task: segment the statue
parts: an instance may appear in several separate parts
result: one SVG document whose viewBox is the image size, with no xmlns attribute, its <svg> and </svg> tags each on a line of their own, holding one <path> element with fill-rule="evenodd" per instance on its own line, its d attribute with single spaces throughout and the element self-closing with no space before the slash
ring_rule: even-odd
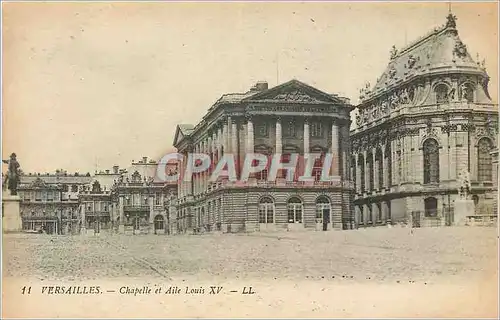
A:
<svg viewBox="0 0 500 320">
<path fill-rule="evenodd" d="M 468 199 L 468 197 L 470 193 L 470 179 L 469 172 L 465 170 L 464 169 L 460 175 L 459 173 L 459 195 L 460 199 L 464 200 Z"/>
<path fill-rule="evenodd" d="M 451 28 L 456 28 L 456 21 L 457 19 L 455 15 L 454 15 L 450 12 L 448 16 L 447 15 L 447 20 L 446 27 Z"/>
<path fill-rule="evenodd" d="M 396 48 L 395 45 L 393 45 L 390 52 L 390 59 L 392 60 L 396 57 L 397 53 L 398 53 Z"/>
<path fill-rule="evenodd" d="M 17 189 L 19 181 L 20 171 L 20 165 L 18 161 L 16 159 L 16 154 L 12 153 L 9 160 L 2 160 L 2 162 L 8 164 L 8 171 L 3 182 L 3 187 L 4 189 L 7 185 L 9 191 L 12 196 L 17 195 Z"/>
</svg>

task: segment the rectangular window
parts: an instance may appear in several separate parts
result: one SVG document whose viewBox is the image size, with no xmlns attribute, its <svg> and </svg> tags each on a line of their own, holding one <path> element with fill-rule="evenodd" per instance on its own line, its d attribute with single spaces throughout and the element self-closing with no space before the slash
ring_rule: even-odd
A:
<svg viewBox="0 0 500 320">
<path fill-rule="evenodd" d="M 161 195 L 160 193 L 156 193 L 155 196 L 155 205 L 160 205 L 161 203 Z"/>
<path fill-rule="evenodd" d="M 294 122 L 291 122 L 287 123 L 285 131 L 285 136 L 288 137 L 296 137 L 296 127 Z"/>
<path fill-rule="evenodd" d="M 42 192 L 40 191 L 36 191 L 35 194 L 35 200 L 37 201 L 41 201 L 42 199 Z"/>
<path fill-rule="evenodd" d="M 258 125 L 257 123 L 255 134 L 258 137 L 268 137 L 269 133 L 269 129 L 267 123 L 259 123 Z"/>
<path fill-rule="evenodd" d="M 322 124 L 319 122 L 313 122 L 311 126 L 311 131 L 310 133 L 312 137 L 322 137 L 323 135 L 323 131 Z"/>
</svg>

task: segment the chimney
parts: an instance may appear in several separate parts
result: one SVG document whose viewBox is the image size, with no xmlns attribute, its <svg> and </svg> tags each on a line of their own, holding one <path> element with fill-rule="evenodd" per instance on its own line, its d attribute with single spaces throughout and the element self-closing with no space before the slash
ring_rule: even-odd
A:
<svg viewBox="0 0 500 320">
<path fill-rule="evenodd" d="M 113 172 L 114 174 L 118 174 L 119 166 L 118 165 L 114 165 L 113 168 Z"/>
<path fill-rule="evenodd" d="M 106 174 L 109 174 L 110 171 L 111 170 L 107 169 L 105 170 Z"/>
<path fill-rule="evenodd" d="M 269 90 L 268 89 L 268 83 L 265 81 L 258 81 L 255 86 L 255 88 L 259 91 Z"/>
<path fill-rule="evenodd" d="M 147 157 L 143 157 L 142 160 L 143 158 L 143 163 L 147 163 Z"/>
</svg>

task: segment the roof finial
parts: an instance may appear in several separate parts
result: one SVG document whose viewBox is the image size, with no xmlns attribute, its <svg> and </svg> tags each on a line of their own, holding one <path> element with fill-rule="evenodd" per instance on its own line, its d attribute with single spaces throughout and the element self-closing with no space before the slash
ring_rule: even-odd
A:
<svg viewBox="0 0 500 320">
<path fill-rule="evenodd" d="M 452 5 L 450 1 L 448 4 L 449 13 L 447 17 L 447 21 L 446 26 L 448 28 L 456 28 L 456 21 L 457 19 L 455 15 L 453 15 L 452 10 Z"/>
</svg>

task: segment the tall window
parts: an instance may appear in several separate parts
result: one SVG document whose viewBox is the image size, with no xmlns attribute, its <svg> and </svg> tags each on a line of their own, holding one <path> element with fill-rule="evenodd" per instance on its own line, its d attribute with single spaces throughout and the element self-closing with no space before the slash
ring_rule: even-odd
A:
<svg viewBox="0 0 500 320">
<path fill-rule="evenodd" d="M 433 197 L 429 197 L 424 200 L 425 212 L 425 216 L 428 217 L 436 217 L 437 215 L 437 199 Z"/>
<path fill-rule="evenodd" d="M 359 171 L 360 177 L 360 191 L 363 192 L 365 191 L 365 165 L 364 156 L 361 154 L 359 154 L 358 161 L 360 169 Z"/>
<path fill-rule="evenodd" d="M 268 137 L 269 131 L 269 129 L 267 123 L 263 122 L 264 123 L 259 123 L 256 125 L 256 129 L 255 134 L 257 137 Z"/>
<path fill-rule="evenodd" d="M 296 127 L 295 122 L 291 121 L 287 123 L 285 132 L 285 136 L 290 137 L 296 137 Z"/>
<path fill-rule="evenodd" d="M 294 197 L 289 200 L 287 205 L 288 211 L 288 223 L 302 223 L 303 210 L 303 206 L 301 200 L 298 198 Z"/>
<path fill-rule="evenodd" d="M 155 205 L 159 205 L 161 204 L 160 200 L 161 202 L 161 193 L 156 193 L 155 196 Z"/>
<path fill-rule="evenodd" d="M 155 216 L 154 221 L 154 228 L 155 230 L 159 230 L 164 229 L 164 219 L 162 215 L 159 214 Z"/>
<path fill-rule="evenodd" d="M 322 124 L 319 122 L 313 122 L 311 125 L 311 130 L 310 135 L 313 137 L 322 137 L 323 135 Z"/>
<path fill-rule="evenodd" d="M 377 211 L 378 209 L 377 214 L 378 212 L 377 218 L 377 222 L 383 221 L 382 220 L 382 208 L 381 203 L 377 203 Z"/>
<path fill-rule="evenodd" d="M 382 153 L 381 149 L 377 149 L 376 156 L 375 155 L 377 165 L 378 173 L 377 171 L 378 177 L 378 185 L 377 187 L 379 190 L 383 188 L 384 184 L 384 165 L 383 160 Z"/>
<path fill-rule="evenodd" d="M 390 144 L 387 144 L 385 148 L 385 155 L 384 153 L 385 158 L 384 160 L 386 161 L 387 165 L 386 169 L 388 170 L 387 173 L 387 187 L 391 188 L 390 187 L 392 184 L 392 158 Z"/>
<path fill-rule="evenodd" d="M 374 170 L 373 161 L 373 157 L 372 153 L 368 153 L 367 156 L 367 166 L 369 177 L 369 191 L 374 190 Z"/>
<path fill-rule="evenodd" d="M 328 220 L 325 222 L 329 223 L 330 216 L 330 212 L 331 208 L 329 199 L 324 196 L 320 196 L 316 201 L 316 223 L 320 223 L 324 222 L 324 219 Z"/>
<path fill-rule="evenodd" d="M 274 204 L 272 199 L 268 197 L 265 197 L 260 200 L 259 207 L 259 223 L 267 224 L 271 224 L 274 223 Z"/>
<path fill-rule="evenodd" d="M 438 104 L 440 103 L 444 103 L 448 102 L 448 86 L 444 84 L 440 84 L 435 87 L 436 100 Z"/>
<path fill-rule="evenodd" d="M 492 144 L 489 138 L 483 138 L 479 140 L 478 147 L 478 181 L 493 181 L 492 172 L 492 157 L 490 153 L 492 148 Z"/>
<path fill-rule="evenodd" d="M 424 159 L 424 183 L 439 183 L 439 147 L 437 141 L 434 139 L 427 139 L 424 143 L 423 147 Z"/>
</svg>

